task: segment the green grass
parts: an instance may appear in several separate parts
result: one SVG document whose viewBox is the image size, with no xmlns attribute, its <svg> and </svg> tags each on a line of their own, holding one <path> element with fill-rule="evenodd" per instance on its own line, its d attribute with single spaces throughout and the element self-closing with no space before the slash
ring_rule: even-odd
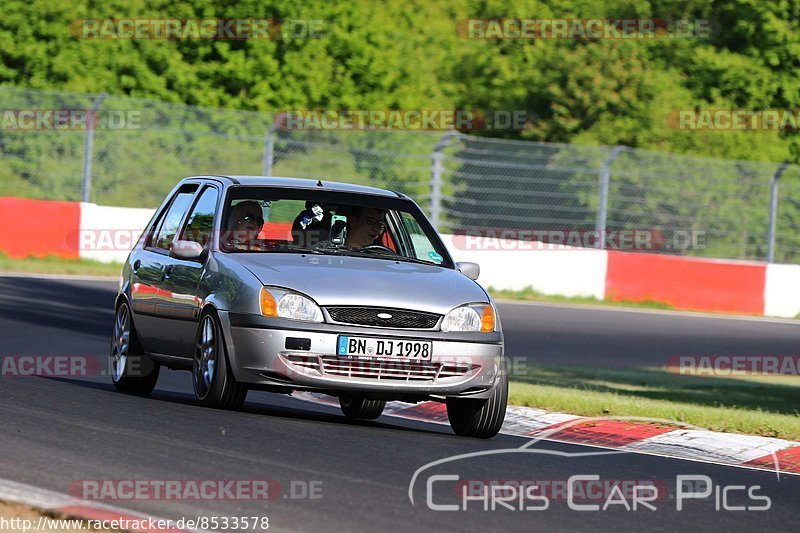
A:
<svg viewBox="0 0 800 533">
<path fill-rule="evenodd" d="M 21 259 L 11 258 L 0 252 L 0 271 L 32 273 L 77 275 L 110 276 L 119 277 L 123 265 L 119 263 L 102 263 L 97 261 L 82 259 L 67 259 L 55 256 L 39 257 L 29 257 Z"/>
<path fill-rule="evenodd" d="M 732 432 L 800 440 L 800 376 L 765 377 L 743 376 L 729 377 L 685 376 L 672 374 L 660 368 L 617 368 L 538 365 L 511 368 L 510 403 L 584 416 L 632 416 L 658 418 L 681 422 L 717 431 Z"/>
<path fill-rule="evenodd" d="M 654 301 L 639 301 L 599 299 L 589 296 L 577 297 L 573 297 L 558 295 L 550 295 L 539 292 L 531 287 L 527 287 L 521 290 L 516 291 L 496 289 L 490 286 L 487 289 L 493 298 L 498 299 L 508 299 L 563 303 L 589 304 L 598 305 L 609 305 L 627 307 L 674 310 L 674 307 L 666 303 Z"/>
</svg>

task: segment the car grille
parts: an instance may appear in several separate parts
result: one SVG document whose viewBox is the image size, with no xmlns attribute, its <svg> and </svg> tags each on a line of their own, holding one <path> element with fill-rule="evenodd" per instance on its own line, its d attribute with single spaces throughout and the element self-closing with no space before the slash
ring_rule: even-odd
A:
<svg viewBox="0 0 800 533">
<path fill-rule="evenodd" d="M 317 372 L 324 375 L 351 378 L 360 378 L 396 381 L 434 382 L 440 379 L 465 376 L 470 373 L 478 370 L 481 366 L 468 363 L 436 363 L 424 361 L 395 360 L 391 359 L 352 359 L 333 356 L 322 356 L 299 354 L 289 354 L 284 357 L 296 368 L 301 371 Z"/>
<path fill-rule="evenodd" d="M 360 325 L 375 326 L 402 329 L 433 329 L 437 324 L 441 315 L 423 312 L 377 307 L 327 307 L 326 310 L 333 321 L 338 323 Z M 384 319 L 377 317 L 381 313 L 388 313 L 392 318 Z"/>
</svg>

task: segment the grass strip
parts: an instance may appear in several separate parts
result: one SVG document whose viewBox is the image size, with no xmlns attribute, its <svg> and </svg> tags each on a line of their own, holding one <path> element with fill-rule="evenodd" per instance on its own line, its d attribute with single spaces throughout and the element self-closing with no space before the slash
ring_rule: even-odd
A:
<svg viewBox="0 0 800 533">
<path fill-rule="evenodd" d="M 0 252 L 0 271 L 9 272 L 17 272 L 47 274 L 82 275 L 101 276 L 111 276 L 118 277 L 122 270 L 122 263 L 104 263 L 97 261 L 85 259 L 69 259 L 56 256 L 38 257 L 12 258 Z"/>
<path fill-rule="evenodd" d="M 509 403 L 584 416 L 633 416 L 659 418 L 695 425 L 709 430 L 774 437 L 800 441 L 800 376 L 689 376 L 673 374 L 662 368 L 617 368 L 544 365 L 523 365 L 512 368 Z"/>
</svg>

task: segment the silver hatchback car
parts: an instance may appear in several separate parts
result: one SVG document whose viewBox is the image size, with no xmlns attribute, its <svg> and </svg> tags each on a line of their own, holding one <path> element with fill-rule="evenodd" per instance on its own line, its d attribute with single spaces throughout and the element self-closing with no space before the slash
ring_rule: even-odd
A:
<svg viewBox="0 0 800 533">
<path fill-rule="evenodd" d="M 451 427 L 459 435 L 487 438 L 497 435 L 505 416 L 508 386 L 502 331 L 494 302 L 476 281 L 480 269 L 473 263 L 454 263 L 436 231 L 415 202 L 403 194 L 375 188 L 316 180 L 238 176 L 202 176 L 183 179 L 160 206 L 125 263 L 116 300 L 112 353 L 112 381 L 118 390 L 146 395 L 154 389 L 161 366 L 192 371 L 195 396 L 205 406 L 238 409 L 250 389 L 289 394 L 295 391 L 313 391 L 337 396 L 345 416 L 356 419 L 374 419 L 381 415 L 387 400 L 445 402 Z"/>
</svg>

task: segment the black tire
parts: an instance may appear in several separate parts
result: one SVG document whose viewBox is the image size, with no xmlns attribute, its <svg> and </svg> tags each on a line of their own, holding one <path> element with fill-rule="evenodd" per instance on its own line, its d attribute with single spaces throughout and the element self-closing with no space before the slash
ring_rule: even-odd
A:
<svg viewBox="0 0 800 533">
<path fill-rule="evenodd" d="M 115 389 L 121 392 L 146 395 L 154 390 L 159 376 L 160 365 L 144 354 L 136 332 L 130 307 L 127 302 L 123 301 L 116 308 L 111 347 L 111 378 Z"/>
<path fill-rule="evenodd" d="M 386 405 L 386 401 L 378 400 L 368 400 L 362 396 L 352 395 L 343 395 L 339 397 L 340 406 L 345 416 L 350 419 L 371 420 L 380 417 Z"/>
<path fill-rule="evenodd" d="M 194 392 L 201 405 L 221 409 L 238 409 L 245 401 L 248 390 L 245 386 L 237 382 L 232 372 L 227 353 L 226 344 L 218 318 L 214 312 L 206 312 L 200 319 L 195 346 L 192 371 Z M 209 369 L 208 363 L 213 361 Z M 208 338 L 209 333 L 213 336 Z"/>
<path fill-rule="evenodd" d="M 505 417 L 508 393 L 508 377 L 504 366 L 503 366 L 490 398 L 486 399 L 454 398 L 447 398 L 446 403 L 448 418 L 453 431 L 460 436 L 478 438 L 492 438 L 500 431 Z"/>
</svg>

